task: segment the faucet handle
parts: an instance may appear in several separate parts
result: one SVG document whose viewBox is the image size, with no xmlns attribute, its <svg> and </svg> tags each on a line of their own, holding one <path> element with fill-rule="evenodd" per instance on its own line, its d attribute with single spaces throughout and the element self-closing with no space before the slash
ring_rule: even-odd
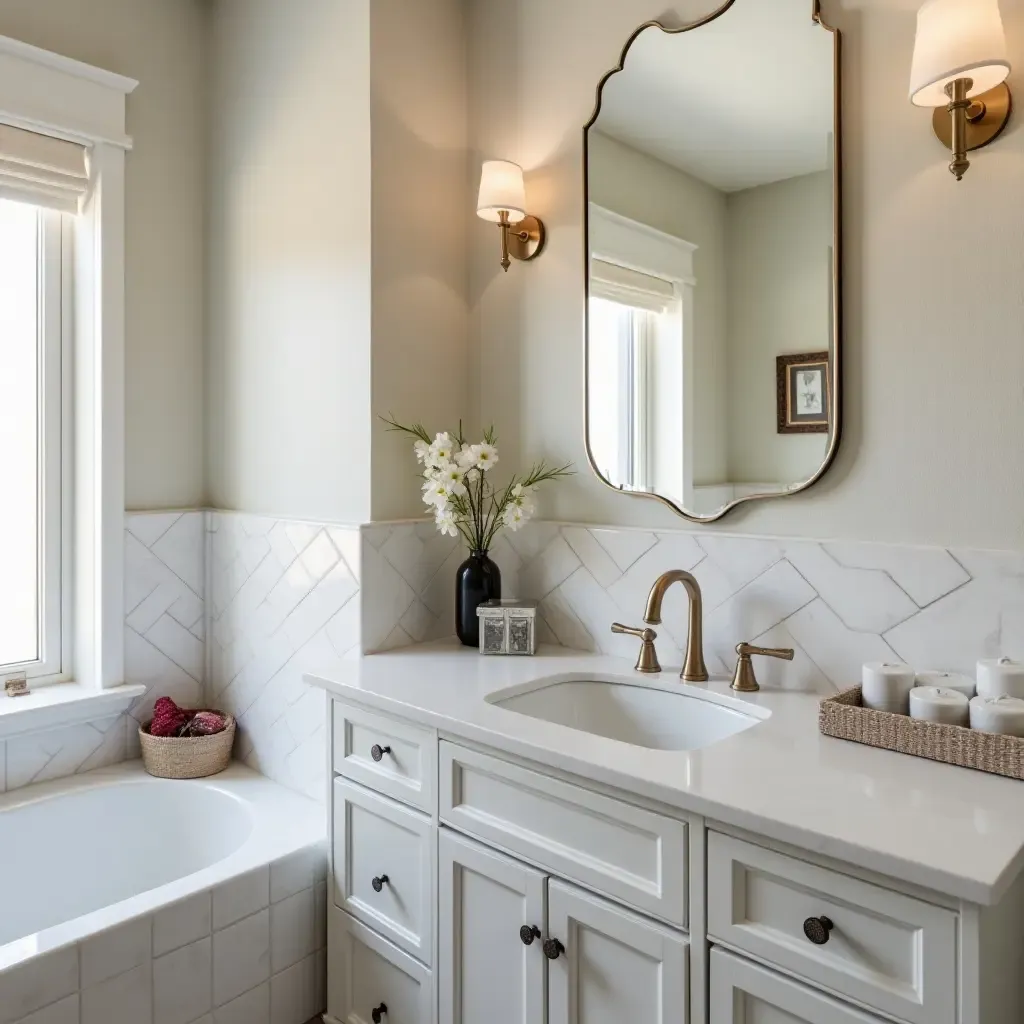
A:
<svg viewBox="0 0 1024 1024">
<path fill-rule="evenodd" d="M 618 623 L 613 623 L 611 629 L 612 633 L 631 635 L 642 640 L 641 650 L 635 668 L 637 672 L 648 674 L 660 673 L 661 669 L 654 643 L 658 635 L 652 628 L 631 627 Z"/>
<path fill-rule="evenodd" d="M 767 648 L 759 647 L 746 643 L 740 643 L 736 648 L 738 659 L 731 686 L 732 689 L 741 692 L 757 692 L 760 688 L 755 675 L 751 657 L 753 655 L 772 657 L 784 660 L 793 661 L 795 654 L 794 648 Z"/>
</svg>

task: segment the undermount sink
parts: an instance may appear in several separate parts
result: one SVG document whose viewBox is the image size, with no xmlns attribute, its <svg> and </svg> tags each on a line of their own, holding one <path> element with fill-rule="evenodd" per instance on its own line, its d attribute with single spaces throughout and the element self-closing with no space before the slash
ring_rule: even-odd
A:
<svg viewBox="0 0 1024 1024">
<path fill-rule="evenodd" d="M 650 749 L 685 751 L 705 748 L 756 725 L 770 716 L 769 711 L 734 699 L 684 685 L 677 680 L 651 682 L 609 677 L 562 676 L 544 679 L 490 695 L 486 701 L 503 709 L 577 730 Z"/>
</svg>

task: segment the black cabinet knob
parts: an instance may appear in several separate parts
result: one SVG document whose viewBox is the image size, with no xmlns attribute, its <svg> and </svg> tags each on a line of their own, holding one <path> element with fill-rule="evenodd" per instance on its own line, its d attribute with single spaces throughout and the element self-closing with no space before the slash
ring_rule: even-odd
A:
<svg viewBox="0 0 1024 1024">
<path fill-rule="evenodd" d="M 561 954 L 565 952 L 563 944 L 556 938 L 551 938 L 545 941 L 542 948 L 545 956 L 550 960 L 557 960 Z"/>
<path fill-rule="evenodd" d="M 382 1018 L 389 1012 L 386 1004 L 382 1002 L 378 1007 L 374 1008 L 371 1012 L 371 1017 L 374 1024 L 381 1024 Z"/>
<path fill-rule="evenodd" d="M 523 925 L 520 930 L 519 935 L 524 945 L 529 946 L 538 938 L 541 936 L 541 931 L 535 926 Z"/>
<path fill-rule="evenodd" d="M 389 883 L 391 881 L 386 873 L 373 878 L 371 884 L 374 891 L 378 893 L 382 891 L 384 885 Z"/>
<path fill-rule="evenodd" d="M 803 931 L 807 939 L 814 944 L 823 945 L 827 943 L 834 925 L 828 917 L 812 917 L 805 920 L 803 924 Z"/>
<path fill-rule="evenodd" d="M 377 744 L 374 744 L 371 749 L 371 757 L 376 762 L 380 762 L 385 754 L 391 754 L 391 746 L 385 746 L 383 747 Z"/>
</svg>

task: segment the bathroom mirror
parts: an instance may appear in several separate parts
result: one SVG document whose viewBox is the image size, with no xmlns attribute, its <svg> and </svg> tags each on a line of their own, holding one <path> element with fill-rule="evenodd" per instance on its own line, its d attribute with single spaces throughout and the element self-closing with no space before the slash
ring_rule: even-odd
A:
<svg viewBox="0 0 1024 1024">
<path fill-rule="evenodd" d="M 841 245 L 840 214 L 839 33 L 825 25 L 812 0 L 734 0 L 692 25 L 644 24 L 629 38 L 618 65 L 599 84 L 596 110 L 584 133 L 587 285 L 586 392 L 587 446 L 592 466 L 606 484 L 623 491 L 657 497 L 691 521 L 713 522 L 742 501 L 800 492 L 821 477 L 835 456 L 840 434 Z"/>
</svg>

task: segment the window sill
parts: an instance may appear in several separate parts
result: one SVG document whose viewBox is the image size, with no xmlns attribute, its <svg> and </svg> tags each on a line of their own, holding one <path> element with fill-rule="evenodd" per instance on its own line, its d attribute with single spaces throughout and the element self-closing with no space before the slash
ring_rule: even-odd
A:
<svg viewBox="0 0 1024 1024">
<path fill-rule="evenodd" d="M 0 694 L 0 741 L 19 735 L 53 729 L 112 717 L 128 710 L 135 700 L 146 693 L 146 687 L 139 685 L 125 685 L 105 690 L 90 689 L 71 682 L 44 686 L 25 696 L 12 698 Z"/>
</svg>

